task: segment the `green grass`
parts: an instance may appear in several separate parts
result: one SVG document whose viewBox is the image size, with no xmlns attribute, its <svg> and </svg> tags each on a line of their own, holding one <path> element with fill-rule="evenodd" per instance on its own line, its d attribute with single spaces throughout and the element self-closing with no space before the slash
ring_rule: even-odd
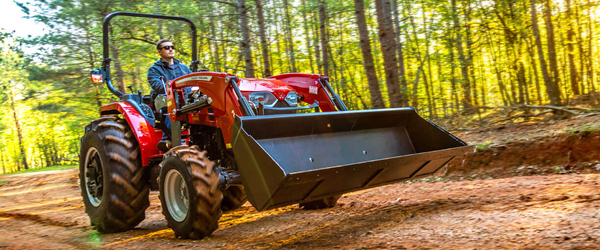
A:
<svg viewBox="0 0 600 250">
<path fill-rule="evenodd" d="M 6 183 L 8 182 L 4 181 L 0 181 L 0 186 L 1 186 Z"/>
<path fill-rule="evenodd" d="M 56 165 L 54 166 L 46 167 L 30 169 L 7 173 L 1 174 L 0 175 L 9 175 L 13 174 L 26 173 L 43 171 L 62 170 L 68 169 L 72 169 L 78 167 L 78 165 Z"/>
<path fill-rule="evenodd" d="M 487 141 L 483 143 L 476 146 L 476 151 L 480 152 L 485 151 L 489 148 L 492 143 L 492 141 Z"/>
<path fill-rule="evenodd" d="M 586 136 L 590 133 L 597 131 L 600 131 L 600 124 L 593 123 L 589 123 L 575 128 L 568 128 L 569 133 L 568 133 L 567 137 L 569 138 L 573 138 L 577 137 L 581 138 Z"/>
</svg>

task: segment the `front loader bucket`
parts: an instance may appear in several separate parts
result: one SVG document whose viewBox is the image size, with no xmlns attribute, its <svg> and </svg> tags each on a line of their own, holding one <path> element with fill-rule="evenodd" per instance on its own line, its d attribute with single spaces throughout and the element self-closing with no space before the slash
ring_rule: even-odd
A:
<svg viewBox="0 0 600 250">
<path fill-rule="evenodd" d="M 259 211 L 296 203 L 304 202 L 432 174 L 456 156 L 465 152 L 470 148 L 467 144 L 436 125 L 420 117 L 413 108 L 389 109 L 264 116 L 238 117 L 234 123 L 232 139 L 232 145 L 238 167 L 249 201 Z"/>
</svg>

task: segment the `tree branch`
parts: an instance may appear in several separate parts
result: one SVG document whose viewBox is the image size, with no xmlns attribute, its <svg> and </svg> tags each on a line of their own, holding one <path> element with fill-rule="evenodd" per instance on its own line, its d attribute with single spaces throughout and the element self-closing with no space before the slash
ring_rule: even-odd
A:
<svg viewBox="0 0 600 250">
<path fill-rule="evenodd" d="M 227 42 L 239 44 L 241 45 L 241 42 L 230 40 L 224 39 L 220 39 L 209 37 L 198 35 L 200 37 L 205 38 L 209 40 L 220 42 Z"/>
<path fill-rule="evenodd" d="M 230 5 L 236 8 L 238 7 L 237 4 L 236 4 L 229 2 L 217 0 L 209 0 L 207 1 L 219 3 L 226 4 Z"/>
</svg>

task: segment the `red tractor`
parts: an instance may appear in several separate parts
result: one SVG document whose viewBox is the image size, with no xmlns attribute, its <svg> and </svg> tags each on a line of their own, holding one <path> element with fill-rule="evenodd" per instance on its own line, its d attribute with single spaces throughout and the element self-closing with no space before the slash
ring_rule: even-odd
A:
<svg viewBox="0 0 600 250">
<path fill-rule="evenodd" d="M 121 12 L 115 12 L 106 16 L 103 23 L 103 38 L 104 58 L 102 68 L 92 70 L 92 81 L 102 81 L 121 101 L 101 106 L 100 117 L 85 127 L 85 135 L 81 138 L 80 180 L 85 209 L 93 225 L 101 232 L 116 232 L 132 229 L 145 218 L 145 211 L 149 204 L 149 191 L 158 189 L 164 214 L 168 223 L 178 237 L 200 239 L 217 230 L 219 219 L 224 211 L 236 209 L 248 200 L 258 211 L 299 203 L 303 208 L 314 209 L 332 207 L 342 194 L 432 174 L 452 159 L 470 148 L 464 142 L 432 123 L 422 118 L 411 108 L 349 111 L 330 86 L 327 76 L 312 74 L 286 74 L 263 79 L 241 78 L 227 73 L 197 71 L 196 28 L 190 20 L 177 17 Z M 111 85 L 108 34 L 109 21 L 116 16 L 130 16 L 184 21 L 192 28 L 192 73 L 165 83 L 167 94 L 162 96 L 142 96 L 141 91 L 136 94 L 123 94 Z M 156 146 L 166 132 L 174 145 L 163 151 Z M 160 125 L 166 116 L 171 119 L 171 130 L 167 131 Z M 192 94 L 184 97 L 183 88 L 192 88 Z"/>
</svg>

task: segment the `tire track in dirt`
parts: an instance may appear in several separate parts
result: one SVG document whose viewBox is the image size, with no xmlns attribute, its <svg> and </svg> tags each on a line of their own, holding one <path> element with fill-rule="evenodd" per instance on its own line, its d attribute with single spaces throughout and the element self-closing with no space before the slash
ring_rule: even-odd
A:
<svg viewBox="0 0 600 250">
<path fill-rule="evenodd" d="M 12 249 L 90 249 L 95 247 L 77 237 L 87 229 L 79 221 L 74 219 L 83 207 L 77 185 L 76 170 L 62 170 L 49 173 L 42 172 L 10 175 L 2 177 L 9 182 L 0 189 L 0 232 L 5 240 L 0 239 L 0 245 L 5 245 Z"/>
<path fill-rule="evenodd" d="M 21 220 L 28 220 L 37 223 L 45 225 L 54 226 L 64 227 L 66 228 L 73 227 L 78 225 L 77 223 L 71 222 L 72 223 L 60 221 L 48 219 L 36 214 L 26 213 L 0 213 L 0 217 L 2 217 Z"/>
<path fill-rule="evenodd" d="M 564 201 L 582 203 L 600 199 L 600 196 L 579 196 L 574 199 L 559 195 L 552 197 L 544 197 L 534 200 L 521 195 L 513 195 L 497 199 L 490 197 L 469 197 L 458 199 L 453 198 L 424 200 L 415 202 L 399 201 L 394 204 L 390 202 L 368 203 L 355 200 L 338 208 L 308 213 L 307 217 L 325 212 L 336 214 L 325 219 L 321 218 L 315 222 L 301 220 L 297 223 L 290 224 L 286 227 L 242 241 L 226 247 L 226 249 L 243 249 L 256 248 L 277 249 L 281 248 L 286 249 L 295 248 L 328 249 L 340 247 L 340 241 L 335 239 L 343 236 L 343 245 L 358 246 L 363 243 L 362 237 L 376 235 L 381 231 L 394 227 L 419 217 L 423 217 L 446 212 L 456 212 L 462 210 L 496 211 L 521 210 L 543 205 L 550 202 L 560 202 Z M 382 243 L 375 244 L 385 249 L 393 246 Z M 288 234 L 284 231 L 290 227 L 297 227 L 302 229 L 291 230 Z M 496 209 L 488 209 L 487 206 L 496 206 Z M 402 246 L 394 246 L 393 248 L 402 248 Z"/>
<path fill-rule="evenodd" d="M 76 186 L 78 185 L 61 183 L 62 184 L 50 185 L 39 185 L 34 188 L 27 189 L 23 190 L 17 190 L 9 192 L 6 192 L 0 193 L 0 197 L 12 196 L 16 195 L 32 193 L 32 192 L 47 191 L 53 189 L 55 189 L 65 187 L 78 187 Z"/>
<path fill-rule="evenodd" d="M 90 242 L 86 242 L 84 238 L 74 235 L 85 235 L 85 230 L 80 229 L 67 225 L 56 225 L 56 223 L 47 223 L 45 218 L 33 218 L 37 216 L 25 214 L 10 223 L 10 226 L 4 226 L 0 227 L 0 234 L 4 235 L 0 239 L 0 245 L 6 245 L 10 249 L 95 249 L 96 247 Z"/>
</svg>

